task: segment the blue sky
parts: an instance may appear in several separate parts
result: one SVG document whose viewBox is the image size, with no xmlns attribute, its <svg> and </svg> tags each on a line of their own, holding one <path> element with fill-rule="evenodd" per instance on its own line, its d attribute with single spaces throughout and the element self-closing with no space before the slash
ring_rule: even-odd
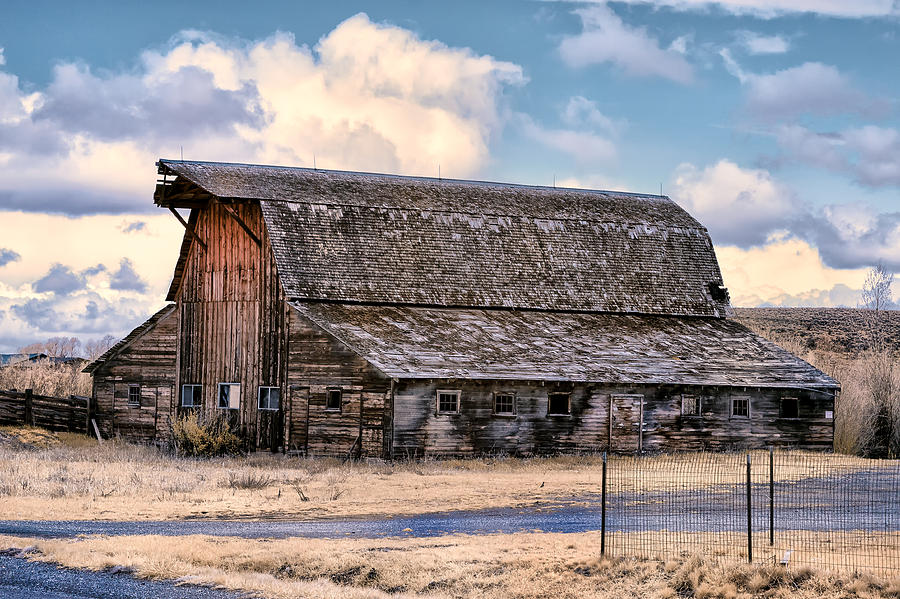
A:
<svg viewBox="0 0 900 599">
<path fill-rule="evenodd" d="M 151 198 L 157 156 L 203 159 L 311 165 L 314 153 L 319 167 L 410 173 L 453 177 L 658 192 L 661 187 L 709 228 L 736 305 L 856 305 L 865 270 L 878 261 L 900 268 L 900 6 L 892 0 L 829 1 L 795 0 L 630 0 L 626 2 L 344 2 L 180 3 L 94 2 L 73 3 L 7 0 L 0 30 L 0 352 L 52 335 L 121 335 L 160 305 L 174 264 L 181 231 L 172 217 L 155 210 Z"/>
</svg>

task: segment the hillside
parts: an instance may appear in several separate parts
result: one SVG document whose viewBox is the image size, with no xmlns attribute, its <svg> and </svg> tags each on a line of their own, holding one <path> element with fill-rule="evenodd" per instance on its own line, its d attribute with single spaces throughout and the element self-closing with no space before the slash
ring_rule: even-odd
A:
<svg viewBox="0 0 900 599">
<path fill-rule="evenodd" d="M 871 336 L 868 320 L 872 316 L 870 311 L 850 308 L 735 308 L 735 319 L 764 337 L 774 341 L 792 340 L 799 346 L 808 350 L 816 349 L 855 354 L 870 348 Z M 900 351 L 900 310 L 882 312 L 885 341 L 896 351 Z"/>
</svg>

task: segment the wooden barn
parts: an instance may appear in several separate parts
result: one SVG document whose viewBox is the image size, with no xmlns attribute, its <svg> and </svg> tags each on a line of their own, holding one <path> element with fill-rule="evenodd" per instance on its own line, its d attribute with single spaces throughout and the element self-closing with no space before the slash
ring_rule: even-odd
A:
<svg viewBox="0 0 900 599">
<path fill-rule="evenodd" d="M 360 456 L 452 455 L 497 452 L 520 454 L 586 450 L 625 452 L 760 447 L 772 444 L 830 450 L 837 381 L 730 319 L 729 299 L 707 230 L 690 215 L 665 196 L 252 165 L 159 160 L 155 203 L 182 221 L 185 233 L 168 296 L 169 304 L 86 369 L 93 374 L 95 409 L 102 433 L 166 443 L 171 420 L 190 409 L 227 416 L 252 449 Z"/>
</svg>

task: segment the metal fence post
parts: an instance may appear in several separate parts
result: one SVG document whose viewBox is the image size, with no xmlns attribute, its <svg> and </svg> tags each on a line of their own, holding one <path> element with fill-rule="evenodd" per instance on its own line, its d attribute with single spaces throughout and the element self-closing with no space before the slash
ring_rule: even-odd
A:
<svg viewBox="0 0 900 599">
<path fill-rule="evenodd" d="M 752 508 L 751 485 L 751 460 L 749 452 L 746 459 L 746 484 L 747 506 L 747 531 L 748 563 L 752 563 Z"/>
<path fill-rule="evenodd" d="M 605 555 L 606 527 L 606 514 L 607 504 L 606 500 L 607 490 L 607 453 L 604 451 L 602 461 L 602 477 L 601 500 L 601 548 L 600 550 L 601 556 Z"/>
<path fill-rule="evenodd" d="M 769 458 L 769 540 L 770 546 L 774 546 L 774 447 L 770 445 Z"/>
</svg>

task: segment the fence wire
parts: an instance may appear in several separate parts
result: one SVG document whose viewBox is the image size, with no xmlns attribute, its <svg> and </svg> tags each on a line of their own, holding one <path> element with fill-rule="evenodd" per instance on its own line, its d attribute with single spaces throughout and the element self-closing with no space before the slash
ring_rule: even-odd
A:
<svg viewBox="0 0 900 599">
<path fill-rule="evenodd" d="M 644 457 L 610 456 L 607 467 L 605 545 L 607 554 L 661 559 L 691 553 L 701 553 L 723 561 L 784 562 L 789 566 L 806 565 L 833 571 L 868 571 L 888 576 L 900 576 L 900 460 L 866 460 L 849 456 L 780 451 L 733 454 L 704 454 Z"/>
</svg>

